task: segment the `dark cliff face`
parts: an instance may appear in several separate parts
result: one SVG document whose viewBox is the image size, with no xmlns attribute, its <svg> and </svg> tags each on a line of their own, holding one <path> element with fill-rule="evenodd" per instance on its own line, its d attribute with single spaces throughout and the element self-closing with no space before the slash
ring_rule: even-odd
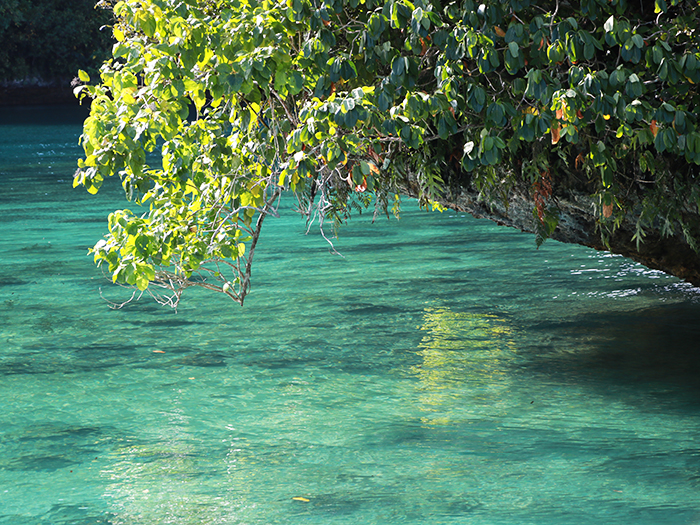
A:
<svg viewBox="0 0 700 525">
<path fill-rule="evenodd" d="M 71 80 L 78 75 L 78 70 L 84 70 L 96 77 L 101 63 L 110 57 L 113 41 L 111 27 L 113 20 L 111 9 L 96 8 L 96 0 L 74 0 L 68 1 L 46 0 L 0 0 L 0 106 L 27 106 L 77 103 L 72 91 Z"/>
<path fill-rule="evenodd" d="M 647 234 L 637 250 L 635 237 L 637 216 L 632 211 L 608 239 L 608 246 L 603 242 L 596 218 L 599 212 L 593 199 L 583 188 L 560 187 L 556 189 L 552 202 L 559 210 L 560 221 L 551 238 L 558 241 L 583 245 L 599 250 L 607 250 L 630 258 L 650 268 L 664 271 L 700 287 L 700 255 L 692 249 L 681 233 L 663 237 L 661 224 L 646 230 Z M 531 189 L 525 185 L 512 188 L 505 201 L 500 199 L 486 201 L 468 182 L 448 187 L 441 203 L 450 209 L 469 213 L 478 218 L 487 218 L 501 225 L 517 228 L 522 231 L 534 233 L 536 229 L 536 218 L 533 212 L 535 205 Z M 404 191 L 411 196 L 417 196 L 418 192 L 415 181 L 408 180 Z M 629 195 L 634 210 L 634 199 L 639 200 L 641 195 Z M 533 236 L 533 249 L 536 242 Z"/>
<path fill-rule="evenodd" d="M 29 88 L 44 87 L 34 82 L 27 83 L 25 79 L 64 79 L 68 76 L 67 85 L 80 68 L 94 75 L 104 60 L 110 57 L 113 42 L 111 29 L 112 13 L 109 9 L 95 8 L 96 0 L 75 0 L 67 1 L 45 0 L 15 0 L 11 1 L 0 1 L 0 81 L 9 83 L 3 90 L 17 81 Z M 42 98 L 55 96 L 58 92 L 44 89 L 34 95 Z M 0 94 L 6 101 L 9 95 L 5 92 Z"/>
</svg>

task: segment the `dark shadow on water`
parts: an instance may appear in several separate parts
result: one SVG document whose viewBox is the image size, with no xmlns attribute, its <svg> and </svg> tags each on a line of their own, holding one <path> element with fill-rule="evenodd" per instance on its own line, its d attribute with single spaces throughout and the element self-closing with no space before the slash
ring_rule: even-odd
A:
<svg viewBox="0 0 700 525">
<path fill-rule="evenodd" d="M 223 354 L 216 352 L 210 352 L 208 353 L 199 353 L 172 360 L 168 362 L 168 366 L 186 366 L 207 368 L 214 367 L 226 367 L 226 362 Z"/>
<path fill-rule="evenodd" d="M 51 472 L 71 468 L 75 465 L 92 462 L 103 456 L 122 437 L 114 427 L 98 427 L 67 425 L 60 423 L 44 423 L 42 424 L 32 424 L 19 429 L 5 432 L 0 438 L 0 446 L 6 451 L 0 465 L 0 469 L 12 471 L 41 472 Z"/>
<path fill-rule="evenodd" d="M 104 434 L 104 429 L 98 427 L 78 426 L 61 427 L 42 425 L 41 426 L 33 427 L 30 432 L 18 438 L 18 441 L 23 443 L 37 441 L 35 440 L 64 442 L 79 439 L 91 440 L 89 439 L 98 439 Z"/>
<path fill-rule="evenodd" d="M 20 374 L 69 374 L 81 372 L 88 372 L 133 364 L 147 359 L 147 355 L 139 347 L 128 345 L 111 346 L 101 344 L 63 348 L 40 345 L 34 345 L 26 348 L 26 352 L 22 355 L 0 361 L 0 376 L 7 376 Z"/>
<path fill-rule="evenodd" d="M 9 286 L 20 286 L 25 285 L 30 283 L 24 280 L 13 277 L 7 276 L 0 276 L 0 287 Z"/>
<path fill-rule="evenodd" d="M 104 509 L 99 509 L 95 505 L 86 504 L 84 505 L 54 505 L 46 514 L 39 516 L 6 515 L 0 514 L 0 525 L 35 525 L 39 523 L 45 523 L 55 525 L 111 525 L 117 522 L 118 515 L 112 513 Z"/>
<path fill-rule="evenodd" d="M 64 455 L 50 455 L 46 456 L 37 454 L 35 455 L 24 456 L 15 459 L 4 465 L 5 470 L 16 471 L 51 472 L 78 464 L 79 461 L 71 457 Z"/>
<path fill-rule="evenodd" d="M 629 312 L 589 312 L 569 322 L 551 322 L 530 326 L 527 331 L 541 333 L 541 343 L 527 349 L 528 358 L 524 367 L 531 372 L 561 383 L 586 383 L 640 387 L 653 390 L 662 395 L 677 391 L 684 391 L 696 398 L 700 393 L 700 306 L 693 304 L 663 306 Z"/>
<path fill-rule="evenodd" d="M 160 319 L 145 321 L 134 320 L 130 320 L 131 323 L 134 324 L 144 325 L 150 327 L 164 327 L 171 328 L 183 326 L 198 325 L 206 324 L 205 322 L 199 321 L 193 321 L 187 320 L 183 317 L 176 318 L 174 314 L 171 318 Z"/>
<path fill-rule="evenodd" d="M 353 305 L 343 310 L 348 314 L 355 315 L 384 314 L 394 314 L 402 312 L 402 310 L 391 306 L 362 303 Z"/>
<path fill-rule="evenodd" d="M 40 244 L 36 243 L 29 246 L 25 246 L 19 249 L 23 252 L 38 253 L 42 253 L 52 249 L 54 247 L 49 243 L 44 243 Z"/>
</svg>

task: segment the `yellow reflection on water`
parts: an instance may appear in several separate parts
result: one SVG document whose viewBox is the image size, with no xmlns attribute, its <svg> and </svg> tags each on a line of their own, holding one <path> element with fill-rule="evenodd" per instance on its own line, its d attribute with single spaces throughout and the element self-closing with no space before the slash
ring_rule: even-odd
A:
<svg viewBox="0 0 700 525">
<path fill-rule="evenodd" d="M 417 352 L 422 358 L 422 362 L 410 369 L 419 379 L 419 400 L 424 411 L 431 413 L 422 418 L 423 422 L 431 425 L 446 424 L 450 422 L 449 411 L 445 411 L 452 403 L 453 398 L 470 394 L 475 403 L 485 402 L 495 389 L 502 389 L 508 382 L 506 365 L 513 359 L 516 349 L 512 330 L 505 319 L 496 315 L 455 312 L 446 307 L 427 307 L 425 311 L 422 325 L 418 328 L 425 332 Z"/>
</svg>

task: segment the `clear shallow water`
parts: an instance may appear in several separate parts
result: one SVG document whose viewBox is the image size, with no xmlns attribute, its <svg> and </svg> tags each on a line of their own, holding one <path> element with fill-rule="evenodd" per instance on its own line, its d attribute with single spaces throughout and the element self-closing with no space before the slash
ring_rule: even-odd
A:
<svg viewBox="0 0 700 525">
<path fill-rule="evenodd" d="M 85 252 L 103 233 L 108 212 L 123 205 L 117 182 L 96 197 L 71 188 L 81 119 L 66 109 L 4 109 L 0 119 L 0 435 L 0 524 L 396 524 L 700 524 L 700 294 L 684 283 L 621 258 L 552 242 L 535 251 L 533 237 L 450 212 L 426 214 L 405 203 L 401 221 L 372 221 L 363 215 L 344 227 L 336 245 L 345 257 L 332 256 L 321 237 L 304 234 L 304 225 L 292 212 L 269 222 L 258 252 L 252 292 L 243 308 L 207 292 L 187 294 L 177 314 L 144 299 L 121 310 L 111 310 L 99 294 L 113 300 L 126 299 L 125 291 L 106 282 Z"/>
</svg>

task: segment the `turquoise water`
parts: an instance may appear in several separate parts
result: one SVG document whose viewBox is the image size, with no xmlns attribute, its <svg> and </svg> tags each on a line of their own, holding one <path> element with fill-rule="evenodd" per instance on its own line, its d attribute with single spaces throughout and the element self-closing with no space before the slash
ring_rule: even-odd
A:
<svg viewBox="0 0 700 525">
<path fill-rule="evenodd" d="M 700 515 L 700 292 L 691 286 L 622 258 L 552 242 L 535 251 L 533 237 L 452 212 L 426 214 L 407 202 L 399 222 L 357 217 L 342 229 L 336 246 L 344 258 L 331 254 L 322 238 L 306 234 L 303 222 L 290 211 L 269 222 L 257 255 L 252 292 L 243 308 L 212 293 L 187 292 L 177 313 L 145 299 L 114 311 L 103 298 L 120 302 L 130 295 L 107 281 L 85 253 L 104 232 L 107 212 L 123 205 L 117 182 L 96 197 L 71 188 L 81 119 L 70 109 L 19 108 L 0 115 L 0 487 L 0 524 L 472 524 L 476 525 L 699 524 Z"/>
</svg>

